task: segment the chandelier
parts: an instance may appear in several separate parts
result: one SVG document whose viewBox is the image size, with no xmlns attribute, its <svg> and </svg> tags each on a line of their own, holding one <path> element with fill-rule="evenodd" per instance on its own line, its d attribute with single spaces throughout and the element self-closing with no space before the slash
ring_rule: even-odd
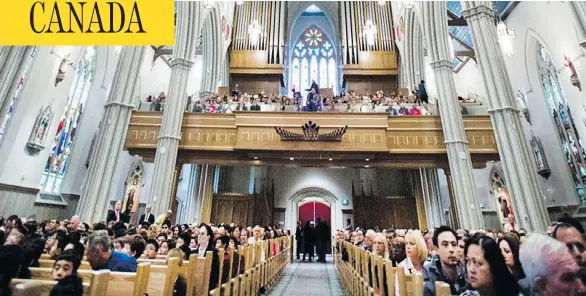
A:
<svg viewBox="0 0 586 296">
<path fill-rule="evenodd" d="M 371 21 L 373 20 L 367 20 L 363 28 L 363 33 L 366 38 L 367 44 L 369 46 L 373 46 L 375 41 L 375 36 L 377 32 L 377 30 L 376 25 Z"/>
<path fill-rule="evenodd" d="M 412 0 L 404 0 L 403 3 L 404 1 L 404 5 L 406 9 L 410 9 L 413 8 L 414 4 L 414 1 Z"/>
<path fill-rule="evenodd" d="M 258 24 L 258 20 L 253 20 L 251 24 L 248 27 L 248 31 L 249 39 L 250 43 L 255 44 L 257 43 L 261 34 L 261 28 L 259 22 Z"/>
<path fill-rule="evenodd" d="M 244 1 L 235 1 L 238 6 L 239 4 L 239 6 L 243 4 Z"/>
<path fill-rule="evenodd" d="M 514 30 L 508 28 L 501 19 L 497 24 L 497 39 L 501 49 L 504 55 L 508 57 L 512 56 L 514 52 L 513 45 L 513 40 L 516 36 Z"/>
</svg>

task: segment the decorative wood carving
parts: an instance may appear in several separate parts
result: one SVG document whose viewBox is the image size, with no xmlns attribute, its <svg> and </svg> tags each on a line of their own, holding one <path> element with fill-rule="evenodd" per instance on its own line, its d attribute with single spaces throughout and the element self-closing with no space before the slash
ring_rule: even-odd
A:
<svg viewBox="0 0 586 296">
<path fill-rule="evenodd" d="M 341 141 L 349 126 L 342 127 L 334 130 L 334 131 L 324 134 L 319 134 L 320 127 L 315 123 L 310 120 L 301 127 L 303 134 L 292 132 L 276 126 L 274 127 L 276 132 L 280 136 L 282 141 L 316 141 L 333 142 L 337 142 Z"/>
</svg>

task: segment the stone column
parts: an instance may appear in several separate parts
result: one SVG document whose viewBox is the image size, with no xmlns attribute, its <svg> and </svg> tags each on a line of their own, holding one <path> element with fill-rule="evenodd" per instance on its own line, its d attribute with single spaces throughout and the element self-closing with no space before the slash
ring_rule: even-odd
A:
<svg viewBox="0 0 586 296">
<path fill-rule="evenodd" d="M 580 33 L 581 37 L 580 43 L 579 44 L 582 48 L 586 49 L 586 2 L 584 1 L 573 1 L 571 2 L 573 5 L 579 21 L 581 24 L 582 29 Z"/>
<path fill-rule="evenodd" d="M 122 151 L 131 114 L 134 107 L 133 100 L 145 54 L 146 47 L 124 47 L 120 54 L 116 70 L 106 104 L 101 126 L 98 132 L 94 146 L 92 160 L 89 166 L 76 213 L 80 215 L 81 221 L 92 222 L 104 221 L 109 207 L 110 196 L 109 194 L 120 153 Z"/>
<path fill-rule="evenodd" d="M 171 75 L 168 94 L 163 115 L 162 123 L 155 156 L 153 180 L 149 198 L 153 206 L 154 215 L 160 215 L 169 209 L 169 201 L 172 197 L 173 187 L 173 178 L 177 160 L 178 147 L 181 139 L 181 130 L 183 115 L 187 101 L 187 87 L 190 71 L 193 65 L 191 59 L 195 57 L 197 38 L 199 38 L 200 26 L 203 10 L 202 2 L 180 2 L 176 3 L 177 9 L 177 17 L 175 31 L 175 45 L 173 49 L 173 58 L 171 62 Z"/>
<path fill-rule="evenodd" d="M 452 178 L 451 173 L 449 169 L 444 169 L 445 175 L 446 175 L 448 191 L 449 196 L 448 196 L 450 204 L 450 217 L 452 225 L 452 228 L 457 229 L 460 227 L 458 216 L 458 211 L 454 195 Z"/>
<path fill-rule="evenodd" d="M 426 212 L 428 223 L 428 228 L 435 228 L 444 225 L 443 212 L 441 203 L 438 198 L 437 181 L 437 173 L 434 173 L 434 169 L 420 169 L 420 175 L 422 184 L 424 201 L 426 208 Z"/>
<path fill-rule="evenodd" d="M 24 70 L 25 64 L 34 47 L 30 46 L 1 46 L 0 51 L 0 123 L 3 119 L 7 107 L 11 100 L 20 76 Z"/>
<path fill-rule="evenodd" d="M 478 204 L 478 199 L 472 171 L 472 164 L 469 149 L 469 144 L 465 132 L 460 107 L 457 101 L 457 95 L 454 81 L 450 50 L 448 45 L 449 41 L 446 8 L 446 2 L 442 1 L 419 2 L 422 7 L 422 16 L 424 23 L 424 29 L 425 37 L 428 43 L 428 53 L 433 61 L 429 64 L 433 67 L 435 83 L 437 90 L 439 108 L 449 164 L 454 179 L 453 186 L 461 227 L 468 229 L 477 229 L 485 227 Z"/>
<path fill-rule="evenodd" d="M 502 53 L 497 45 L 498 43 L 495 22 L 496 13 L 491 7 L 491 2 L 483 1 L 462 1 L 463 15 L 471 30 L 476 57 L 488 92 L 487 102 L 497 142 L 499 153 L 510 194 L 517 223 L 523 228 L 530 232 L 545 232 L 549 219 L 545 212 L 545 207 L 542 201 L 534 163 L 530 155 L 531 151 L 525 137 L 522 124 L 513 89 L 507 72 Z"/>
</svg>

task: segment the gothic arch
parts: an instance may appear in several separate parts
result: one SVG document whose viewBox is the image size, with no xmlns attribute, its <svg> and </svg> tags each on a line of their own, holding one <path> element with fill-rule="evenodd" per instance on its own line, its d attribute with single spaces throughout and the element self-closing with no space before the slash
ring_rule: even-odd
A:
<svg viewBox="0 0 586 296">
<path fill-rule="evenodd" d="M 338 2 L 314 1 L 292 1 L 287 3 L 288 15 L 288 36 L 292 36 L 292 31 L 299 17 L 310 5 L 314 5 L 318 7 L 325 14 L 326 18 L 334 30 L 335 36 L 330 37 L 335 37 L 334 40 L 339 40 L 341 36 L 340 37 L 338 14 Z"/>
<path fill-rule="evenodd" d="M 343 219 L 342 210 L 338 199 L 331 191 L 320 187 L 315 186 L 304 188 L 296 192 L 287 199 L 286 210 L 286 220 L 285 227 L 289 229 L 295 229 L 298 218 L 297 207 L 297 203 L 308 197 L 319 197 L 330 203 L 331 215 L 331 226 L 332 236 L 336 228 L 337 229 L 343 228 Z"/>
<path fill-rule="evenodd" d="M 221 35 L 221 16 L 219 4 L 215 2 L 208 10 L 203 17 L 202 32 L 203 72 L 204 70 L 200 92 L 210 92 L 215 93 L 217 90 L 220 77 L 220 72 L 225 56 L 223 53 L 223 49 Z"/>
</svg>

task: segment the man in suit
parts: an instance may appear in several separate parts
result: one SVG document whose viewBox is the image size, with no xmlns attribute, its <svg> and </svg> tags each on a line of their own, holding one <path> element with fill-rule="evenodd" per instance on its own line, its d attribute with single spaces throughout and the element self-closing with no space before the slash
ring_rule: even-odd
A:
<svg viewBox="0 0 586 296">
<path fill-rule="evenodd" d="M 155 217 L 151 212 L 151 208 L 153 207 L 149 204 L 147 204 L 145 208 L 145 212 L 144 214 L 140 216 L 139 223 L 147 222 L 152 225 L 155 221 Z"/>
<path fill-rule="evenodd" d="M 301 226 L 301 221 L 298 221 L 295 235 L 296 243 L 296 254 L 298 261 L 300 258 L 300 254 L 302 253 L 303 245 L 303 230 Z"/>
<path fill-rule="evenodd" d="M 312 222 L 306 222 L 306 225 L 303 231 L 304 243 L 304 252 L 303 256 L 302 261 L 306 261 L 305 260 L 306 253 L 309 257 L 309 261 L 310 263 L 313 259 L 314 255 L 314 250 L 316 238 L 315 237 L 316 232 L 315 227 L 315 222 L 311 221 Z"/>
<path fill-rule="evenodd" d="M 128 213 L 125 213 L 121 211 L 122 207 L 122 203 L 121 201 L 117 201 L 115 205 L 114 210 L 108 210 L 107 221 L 108 224 L 111 221 L 118 222 L 120 221 L 124 223 L 129 223 L 129 217 Z"/>
</svg>

